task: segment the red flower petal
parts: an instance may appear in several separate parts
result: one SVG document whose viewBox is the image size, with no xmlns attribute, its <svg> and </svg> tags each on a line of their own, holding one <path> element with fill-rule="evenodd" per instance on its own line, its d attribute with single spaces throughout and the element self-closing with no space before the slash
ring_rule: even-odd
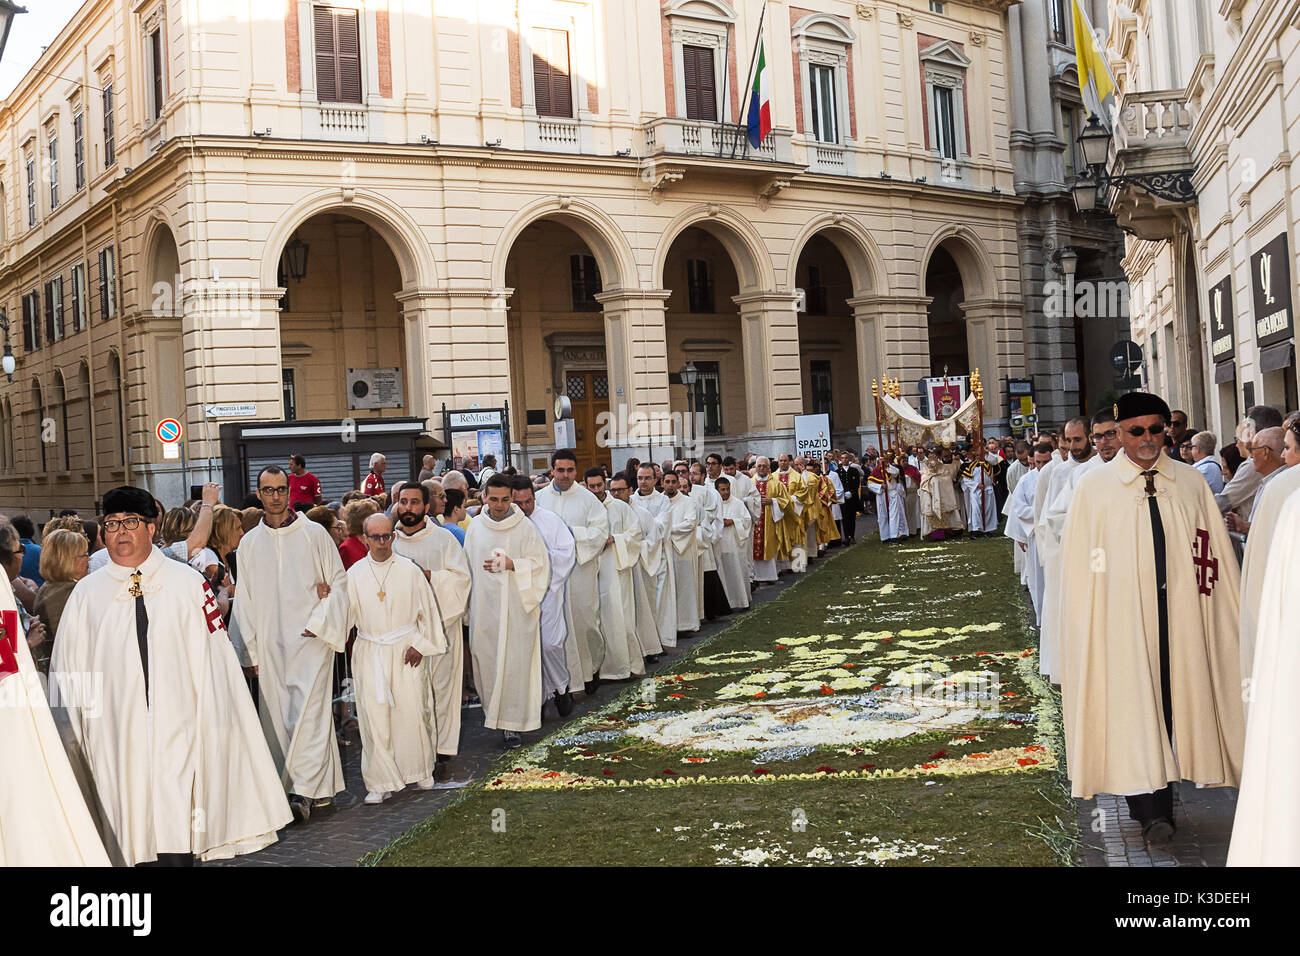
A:
<svg viewBox="0 0 1300 956">
<path fill-rule="evenodd" d="M 933 769 L 937 768 L 937 764 L 933 763 L 927 763 L 922 765 L 921 764 L 921 769 Z"/>
<path fill-rule="evenodd" d="M 834 768 L 829 766 L 822 766 L 817 769 L 817 772 L 822 773 L 835 773 L 839 772 Z"/>
<path fill-rule="evenodd" d="M 1038 745 L 1031 745 L 1024 748 L 1026 752 L 1041 752 L 1045 751 L 1045 747 Z"/>
<path fill-rule="evenodd" d="M 1030 758 L 1018 758 L 1017 763 L 1021 766 L 1035 765 L 1039 763 L 1037 759 Z"/>
<path fill-rule="evenodd" d="M 883 685 L 875 685 L 872 689 L 873 691 L 883 689 Z"/>
<path fill-rule="evenodd" d="M 750 695 L 755 698 L 762 698 L 767 696 L 766 692 L 760 692 Z"/>
<path fill-rule="evenodd" d="M 776 644 L 774 649 L 786 649 L 786 646 L 781 644 Z"/>
<path fill-rule="evenodd" d="M 860 770 L 864 770 L 875 769 L 876 765 L 872 764 L 865 764 L 867 765 L 862 765 L 857 768 Z"/>
<path fill-rule="evenodd" d="M 892 642 L 894 638 L 890 637 L 884 637 L 880 639 L 883 642 Z"/>
<path fill-rule="evenodd" d="M 674 693 L 667 695 L 669 698 L 684 699 L 685 695 L 677 693 Z"/>
<path fill-rule="evenodd" d="M 675 770 L 669 769 L 665 769 L 661 772 L 665 775 L 674 775 L 672 776 L 678 775 Z"/>
<path fill-rule="evenodd" d="M 847 669 L 852 669 L 856 667 L 856 665 L 852 663 L 846 663 L 841 666 Z"/>
<path fill-rule="evenodd" d="M 947 750 L 942 749 L 931 756 L 930 760 L 936 760 L 941 759 L 947 756 Z"/>
<path fill-rule="evenodd" d="M 767 769 L 760 767 L 753 769 L 753 775 L 766 775 L 770 773 Z"/>
<path fill-rule="evenodd" d="M 604 769 L 603 770 L 603 774 L 605 775 L 614 776 L 614 772 L 606 768 Z"/>
<path fill-rule="evenodd" d="M 821 695 L 830 695 L 835 693 L 834 689 L 828 686 L 829 685 L 822 684 L 820 689 Z"/>
<path fill-rule="evenodd" d="M 523 768 L 515 768 L 510 772 L 518 774 L 521 774 L 525 772 Z"/>
</svg>

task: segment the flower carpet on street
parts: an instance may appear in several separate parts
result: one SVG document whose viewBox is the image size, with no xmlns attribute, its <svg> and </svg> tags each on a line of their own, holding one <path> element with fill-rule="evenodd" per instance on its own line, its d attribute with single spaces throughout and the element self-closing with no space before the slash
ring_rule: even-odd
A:
<svg viewBox="0 0 1300 956">
<path fill-rule="evenodd" d="M 1009 541 L 994 539 L 888 549 L 867 543 L 825 562 L 784 594 L 689 650 L 667 672 L 634 681 L 609 705 L 576 719 L 528 749 L 510 754 L 454 805 L 380 856 L 388 863 L 420 863 L 422 846 L 437 860 L 452 840 L 471 862 L 682 863 L 725 865 L 1049 863 L 1067 860 L 1074 824 L 1061 782 L 1058 699 L 1039 677 L 1035 638 L 1010 566 Z M 544 830 L 573 816 L 613 829 L 586 857 L 569 834 L 553 834 L 563 859 L 551 859 Z M 487 807 L 501 810 L 505 834 L 487 828 Z M 537 843 L 543 855 L 531 859 L 525 846 Z"/>
</svg>

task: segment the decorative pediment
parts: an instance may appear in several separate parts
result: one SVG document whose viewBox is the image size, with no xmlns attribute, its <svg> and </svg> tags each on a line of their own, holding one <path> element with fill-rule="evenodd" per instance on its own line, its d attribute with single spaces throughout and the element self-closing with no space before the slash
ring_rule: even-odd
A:
<svg viewBox="0 0 1300 956">
<path fill-rule="evenodd" d="M 942 40 L 921 51 L 919 55 L 920 60 L 928 66 L 932 65 L 957 70 L 964 70 L 970 67 L 972 61 L 963 54 L 959 46 L 955 41 L 947 40 Z"/>
<path fill-rule="evenodd" d="M 735 23 L 736 15 L 731 5 L 721 0 L 674 0 L 665 6 L 664 12 L 667 17 L 684 17 L 721 23 Z"/>
<path fill-rule="evenodd" d="M 818 13 L 808 15 L 796 22 L 792 30 L 792 36 L 803 39 L 813 39 L 848 44 L 854 43 L 855 37 L 854 33 L 838 18 L 825 14 Z"/>
</svg>

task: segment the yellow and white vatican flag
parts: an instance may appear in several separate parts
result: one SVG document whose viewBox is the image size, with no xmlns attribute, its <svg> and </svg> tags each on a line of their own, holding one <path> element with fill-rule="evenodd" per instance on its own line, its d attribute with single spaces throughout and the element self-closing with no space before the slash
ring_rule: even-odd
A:
<svg viewBox="0 0 1300 956">
<path fill-rule="evenodd" d="M 1081 94 L 1085 108 L 1091 113 L 1095 114 L 1107 129 L 1113 130 L 1115 125 L 1113 115 L 1117 107 L 1117 93 L 1115 80 L 1104 55 L 1104 43 L 1095 32 L 1079 0 L 1073 0 L 1073 26 L 1078 78 Z"/>
</svg>

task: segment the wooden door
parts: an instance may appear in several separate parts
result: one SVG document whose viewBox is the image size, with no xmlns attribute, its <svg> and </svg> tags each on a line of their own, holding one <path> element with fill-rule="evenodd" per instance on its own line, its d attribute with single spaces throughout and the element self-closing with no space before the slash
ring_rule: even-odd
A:
<svg viewBox="0 0 1300 956">
<path fill-rule="evenodd" d="M 606 370 L 573 371 L 566 372 L 566 393 L 572 405 L 575 428 L 579 481 L 585 469 L 599 464 L 612 465 L 608 447 L 598 447 L 596 439 L 600 429 L 596 419 L 600 412 L 609 412 L 609 378 Z"/>
</svg>

